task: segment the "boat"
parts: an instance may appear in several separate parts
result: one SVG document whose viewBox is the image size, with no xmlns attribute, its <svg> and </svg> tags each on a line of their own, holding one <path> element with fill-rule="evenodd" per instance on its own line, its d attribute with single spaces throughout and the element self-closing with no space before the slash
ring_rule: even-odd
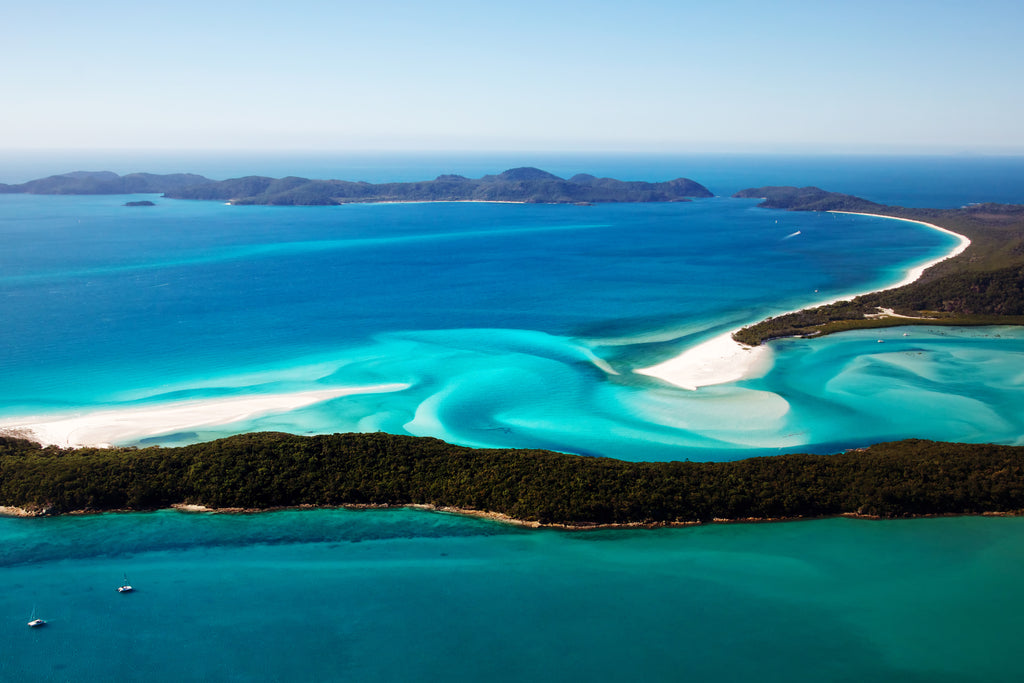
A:
<svg viewBox="0 0 1024 683">
<path fill-rule="evenodd" d="M 27 622 L 27 626 L 31 628 L 36 628 L 44 626 L 48 623 L 44 620 L 36 617 L 35 607 L 33 608 L 32 613 L 30 617 L 30 621 Z"/>
<path fill-rule="evenodd" d="M 117 588 L 117 592 L 122 593 L 129 593 L 134 591 L 134 588 L 130 584 L 125 573 L 122 584 Z"/>
</svg>

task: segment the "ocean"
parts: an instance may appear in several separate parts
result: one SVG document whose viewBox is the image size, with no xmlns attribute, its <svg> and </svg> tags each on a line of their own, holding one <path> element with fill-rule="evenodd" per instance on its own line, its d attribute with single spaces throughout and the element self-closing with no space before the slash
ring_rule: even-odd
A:
<svg viewBox="0 0 1024 683">
<path fill-rule="evenodd" d="M 1024 519 L 955 518 L 876 522 L 840 519 L 805 522 L 630 531 L 566 532 L 518 529 L 491 522 L 409 510 L 366 511 L 320 510 L 237 515 L 188 514 L 171 511 L 46 519 L 1 519 L 0 679 L 58 681 L 154 680 L 159 681 L 437 681 L 441 680 L 848 681 L 1018 681 L 1023 669 L 1017 651 L 1024 601 L 1018 570 L 1024 558 Z M 33 611 L 49 623 L 40 630 L 24 626 Z M 125 573 L 136 592 L 116 593 Z"/>
<path fill-rule="evenodd" d="M 911 267 L 950 252 L 956 239 L 916 224 L 867 217 L 773 212 L 727 196 L 749 185 L 808 184 L 898 205 L 948 207 L 983 201 L 1024 202 L 1024 158 L 645 157 L 586 155 L 142 156 L 54 154 L 6 158 L 0 183 L 74 170 L 197 172 L 217 178 L 255 174 L 417 181 L 447 172 L 475 176 L 530 164 L 564 176 L 585 172 L 628 179 L 694 178 L 719 196 L 682 204 L 551 206 L 491 204 L 402 204 L 331 207 L 238 207 L 149 197 L 156 207 L 125 208 L 126 197 L 0 195 L 0 297 L 5 311 L 0 333 L 0 421 L 78 420 L 105 411 L 124 424 L 110 440 L 123 445 L 179 444 L 258 429 L 310 433 L 378 430 L 436 437 L 471 446 L 534 447 L 635 460 L 723 460 L 784 452 L 830 452 L 903 437 L 1021 444 L 1024 335 L 1017 328 L 901 328 L 772 343 L 771 364 L 745 380 L 688 391 L 633 373 L 731 329 L 796 307 L 892 285 Z M 155 680 L 277 680 L 301 674 L 314 680 L 433 680 L 453 675 L 468 678 L 783 680 L 1016 680 L 1022 672 L 1006 641 L 1024 602 L 1011 571 L 1024 546 L 1017 519 L 944 519 L 883 523 L 845 520 L 631 532 L 538 532 L 422 511 L 351 512 L 324 510 L 230 517 L 169 512 L 37 520 L 0 519 L 0 650 L 0 679 L 109 680 L 142 671 Z M 213 406 L 251 398 L 360 390 L 295 408 L 212 419 Z M 150 415 L 181 405 L 207 407 L 178 424 L 147 422 Z M 33 607 L 52 624 L 37 632 L 23 626 Z M 112 590 L 126 571 L 140 591 L 123 597 Z"/>
</svg>

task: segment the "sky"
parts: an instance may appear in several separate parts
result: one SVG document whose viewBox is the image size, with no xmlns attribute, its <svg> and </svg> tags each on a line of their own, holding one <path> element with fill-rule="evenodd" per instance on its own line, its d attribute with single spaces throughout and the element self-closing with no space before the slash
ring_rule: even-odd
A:
<svg viewBox="0 0 1024 683">
<path fill-rule="evenodd" d="M 0 58 L 5 66 L 0 86 L 0 149 L 412 150 L 539 150 L 562 151 L 1023 154 L 1024 146 L 1024 2 L 916 0 L 886 2 L 691 0 L 459 2 L 268 0 L 178 0 L 173 3 L 35 0 L 6 5 L 0 25 Z"/>
</svg>

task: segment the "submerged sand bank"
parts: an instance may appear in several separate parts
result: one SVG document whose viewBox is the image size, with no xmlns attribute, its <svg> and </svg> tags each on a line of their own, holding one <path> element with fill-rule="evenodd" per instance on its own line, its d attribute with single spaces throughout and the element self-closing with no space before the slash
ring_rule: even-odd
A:
<svg viewBox="0 0 1024 683">
<path fill-rule="evenodd" d="M 758 376 L 770 369 L 771 353 L 767 346 L 750 347 L 733 340 L 733 335 L 738 329 L 715 337 L 685 351 L 680 355 L 656 365 L 636 370 L 637 374 L 651 376 L 684 389 L 695 390 L 700 387 L 726 383 Z M 898 283 L 880 289 L 851 294 L 811 304 L 796 310 L 803 310 L 854 298 L 861 295 L 893 289 L 907 285 L 919 279 L 928 268 L 962 253 L 971 243 L 966 236 L 927 222 L 878 214 L 854 212 L 833 211 L 829 213 L 867 216 L 916 223 L 958 238 L 958 243 L 946 254 L 909 269 Z"/>
<path fill-rule="evenodd" d="M 363 387 L 352 387 L 178 402 L 64 414 L 0 419 L 0 433 L 30 439 L 45 446 L 52 445 L 63 447 L 104 447 L 151 436 L 232 423 L 267 414 L 283 413 L 342 396 L 357 394 L 392 392 L 408 388 L 406 384 L 387 384 Z"/>
</svg>

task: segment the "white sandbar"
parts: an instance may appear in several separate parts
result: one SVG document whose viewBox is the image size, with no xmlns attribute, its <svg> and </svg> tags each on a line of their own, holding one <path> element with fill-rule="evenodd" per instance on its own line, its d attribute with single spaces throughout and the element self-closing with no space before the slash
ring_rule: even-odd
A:
<svg viewBox="0 0 1024 683">
<path fill-rule="evenodd" d="M 29 439 L 47 445 L 66 447 L 107 447 L 115 443 L 123 443 L 151 436 L 237 422 L 260 415 L 283 413 L 342 396 L 355 394 L 392 392 L 408 388 L 407 384 L 388 384 L 363 387 L 353 387 L 187 401 L 78 413 L 1 419 L 0 433 Z"/>
<path fill-rule="evenodd" d="M 687 350 L 680 355 L 653 366 L 635 370 L 636 373 L 657 378 L 684 389 L 695 390 L 700 387 L 726 383 L 757 376 L 770 368 L 771 356 L 767 346 L 750 347 L 733 340 L 733 335 L 738 329 L 713 338 Z M 877 214 L 855 212 L 831 211 L 837 213 L 893 219 L 916 223 L 959 238 L 958 244 L 947 254 L 910 268 L 898 283 L 881 289 L 852 294 L 808 305 L 796 310 L 803 310 L 833 303 L 877 291 L 884 291 L 904 286 L 918 280 L 926 270 L 938 263 L 961 254 L 970 244 L 970 240 L 965 236 L 945 228 L 921 221 Z"/>
<path fill-rule="evenodd" d="M 653 366 L 635 370 L 636 373 L 657 378 L 684 389 L 695 390 L 700 387 L 730 382 L 754 376 L 756 369 L 767 368 L 771 361 L 770 351 L 767 346 L 750 347 L 735 341 L 732 337 L 733 332 L 727 332 L 688 349 L 680 355 Z"/>
</svg>

